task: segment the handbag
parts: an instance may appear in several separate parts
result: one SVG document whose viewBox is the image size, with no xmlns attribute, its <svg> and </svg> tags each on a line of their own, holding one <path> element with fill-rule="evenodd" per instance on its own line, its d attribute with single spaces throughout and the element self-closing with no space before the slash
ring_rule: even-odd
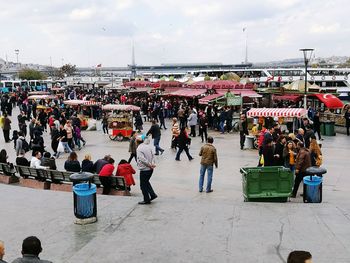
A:
<svg viewBox="0 0 350 263">
<path fill-rule="evenodd" d="M 59 152 L 63 153 L 64 151 L 64 146 L 62 142 L 60 141 L 57 148 L 57 152 Z"/>
</svg>

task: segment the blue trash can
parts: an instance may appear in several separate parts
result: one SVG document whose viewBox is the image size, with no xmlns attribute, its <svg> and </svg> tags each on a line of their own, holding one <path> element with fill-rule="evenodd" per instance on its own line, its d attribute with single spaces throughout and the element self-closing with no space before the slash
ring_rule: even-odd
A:
<svg viewBox="0 0 350 263">
<path fill-rule="evenodd" d="M 313 176 L 305 176 L 303 179 L 304 184 L 304 188 L 303 199 L 304 203 L 321 203 L 322 201 L 322 184 L 323 178 L 315 175 Z"/>
<path fill-rule="evenodd" d="M 96 186 L 95 184 L 87 183 L 81 183 L 73 186 L 74 204 L 74 213 L 77 218 L 81 219 L 85 219 L 89 218 L 96 217 L 97 213 L 96 196 Z"/>
</svg>

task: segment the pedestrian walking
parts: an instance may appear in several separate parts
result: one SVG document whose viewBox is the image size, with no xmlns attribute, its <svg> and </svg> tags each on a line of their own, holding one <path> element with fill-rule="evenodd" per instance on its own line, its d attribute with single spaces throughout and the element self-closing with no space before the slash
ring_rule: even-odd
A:
<svg viewBox="0 0 350 263">
<path fill-rule="evenodd" d="M 246 118 L 244 114 L 241 114 L 239 122 L 239 126 L 240 140 L 240 149 L 243 150 L 245 142 L 246 136 L 247 135 L 249 135 L 247 122 Z"/>
<path fill-rule="evenodd" d="M 196 128 L 195 130 L 198 120 L 197 115 L 193 109 L 190 115 L 187 120 L 188 120 L 188 125 L 189 125 L 191 129 L 190 136 L 195 137 L 196 137 Z"/>
<path fill-rule="evenodd" d="M 306 148 L 302 142 L 298 142 L 297 147 L 299 151 L 296 158 L 296 164 L 295 171 L 296 175 L 293 189 L 291 197 L 294 198 L 296 197 L 299 186 L 301 182 L 306 174 L 305 172 L 307 168 L 311 167 L 311 158 L 310 151 Z"/>
<path fill-rule="evenodd" d="M 187 135 L 186 129 L 184 126 L 181 130 L 180 134 L 177 139 L 178 147 L 178 152 L 177 152 L 175 160 L 178 161 L 180 161 L 180 155 L 184 150 L 187 156 L 190 161 L 194 158 L 190 155 L 188 146 L 189 146 L 191 142 L 191 138 L 189 138 L 188 133 Z"/>
<path fill-rule="evenodd" d="M 103 132 L 104 134 L 108 134 L 108 118 L 106 114 L 104 114 L 102 120 L 102 126 Z"/>
<path fill-rule="evenodd" d="M 216 148 L 213 145 L 214 140 L 210 135 L 208 138 L 208 143 L 202 146 L 200 151 L 199 156 L 201 156 L 200 168 L 199 187 L 199 192 L 203 192 L 204 177 L 207 170 L 207 183 L 206 192 L 208 193 L 213 192 L 213 190 L 211 186 L 212 185 L 213 169 L 214 164 L 217 169 L 218 167 L 218 161 Z"/>
<path fill-rule="evenodd" d="M 5 142 L 7 143 L 11 141 L 10 138 L 11 122 L 11 121 L 8 117 L 6 113 L 5 113 L 3 117 L 4 117 L 3 122 L 3 133 Z"/>
<path fill-rule="evenodd" d="M 137 149 L 137 165 L 140 172 L 140 186 L 143 196 L 143 201 L 138 202 L 141 205 L 145 205 L 150 204 L 152 200 L 156 199 L 157 197 L 150 183 L 150 180 L 156 166 L 155 164 L 153 151 L 151 146 L 149 144 L 150 142 L 148 138 L 145 138 L 144 142 L 139 145 Z"/>
<path fill-rule="evenodd" d="M 152 125 L 146 135 L 146 136 L 151 135 L 152 135 L 152 139 L 154 140 L 155 154 L 155 155 L 159 155 L 159 151 L 162 155 L 164 151 L 159 145 L 161 137 L 161 133 L 160 128 L 156 121 L 157 120 L 152 120 Z"/>
<path fill-rule="evenodd" d="M 348 108 L 347 108 L 345 113 L 344 116 L 346 124 L 347 137 L 348 136 L 350 136 L 350 107 Z"/>
<path fill-rule="evenodd" d="M 178 137 L 180 133 L 179 125 L 177 120 L 178 119 L 174 117 L 172 120 L 173 124 L 172 122 L 172 135 L 171 148 L 176 150 L 177 146 L 177 143 Z"/>
<path fill-rule="evenodd" d="M 207 134 L 208 126 L 208 120 L 205 113 L 204 112 L 200 118 L 199 122 L 200 132 L 202 142 L 203 144 L 204 140 L 205 138 L 205 143 L 207 143 L 208 133 Z"/>
<path fill-rule="evenodd" d="M 128 162 L 129 163 L 131 162 L 134 157 L 136 162 L 137 162 L 137 144 L 136 139 L 137 135 L 136 131 L 132 131 L 130 140 L 129 145 L 129 150 L 130 156 Z"/>
</svg>

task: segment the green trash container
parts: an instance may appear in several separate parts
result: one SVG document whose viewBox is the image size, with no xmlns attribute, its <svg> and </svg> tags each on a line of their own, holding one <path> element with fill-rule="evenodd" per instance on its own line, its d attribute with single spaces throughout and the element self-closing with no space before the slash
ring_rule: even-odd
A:
<svg viewBox="0 0 350 263">
<path fill-rule="evenodd" d="M 322 122 L 320 126 L 320 129 L 321 135 L 325 135 L 325 123 Z"/>
<path fill-rule="evenodd" d="M 324 123 L 325 131 L 324 135 L 327 136 L 333 136 L 337 135 L 335 133 L 335 122 L 326 122 Z"/>
<path fill-rule="evenodd" d="M 273 166 L 271 167 L 253 167 L 241 168 L 243 192 L 244 201 L 253 201 L 257 202 L 261 201 L 274 202 L 286 202 L 291 194 L 294 182 L 294 176 L 290 169 L 280 166 Z"/>
</svg>

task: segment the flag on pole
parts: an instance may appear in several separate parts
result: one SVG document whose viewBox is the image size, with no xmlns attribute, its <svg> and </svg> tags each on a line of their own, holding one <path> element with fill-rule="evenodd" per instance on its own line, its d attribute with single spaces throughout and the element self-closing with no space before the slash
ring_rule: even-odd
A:
<svg viewBox="0 0 350 263">
<path fill-rule="evenodd" d="M 102 65 L 103 64 L 99 64 L 95 67 L 101 67 Z"/>
</svg>

